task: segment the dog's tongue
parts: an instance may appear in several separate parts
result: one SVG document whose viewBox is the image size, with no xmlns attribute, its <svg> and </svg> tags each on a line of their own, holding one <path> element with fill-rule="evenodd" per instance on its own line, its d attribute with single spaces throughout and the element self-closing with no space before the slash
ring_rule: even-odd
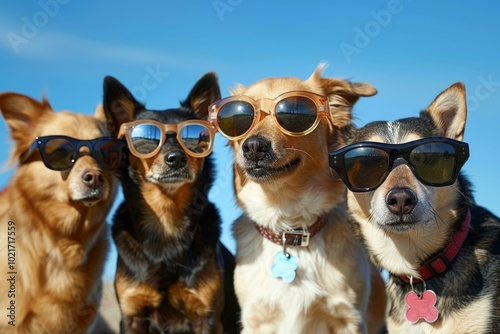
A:
<svg viewBox="0 0 500 334">
<path fill-rule="evenodd" d="M 91 207 L 95 205 L 98 201 L 97 200 L 94 200 L 90 201 L 83 201 L 83 204 L 88 207 Z"/>
</svg>

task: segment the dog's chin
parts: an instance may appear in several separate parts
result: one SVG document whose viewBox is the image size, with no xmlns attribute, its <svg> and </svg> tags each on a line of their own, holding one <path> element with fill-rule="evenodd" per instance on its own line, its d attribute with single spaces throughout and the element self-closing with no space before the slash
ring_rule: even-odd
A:
<svg viewBox="0 0 500 334">
<path fill-rule="evenodd" d="M 147 176 L 147 181 L 157 184 L 161 185 L 170 186 L 174 186 L 178 184 L 189 183 L 194 182 L 194 176 L 189 173 L 190 172 L 184 171 L 175 171 L 162 175 L 155 175 Z"/>
<path fill-rule="evenodd" d="M 424 221 L 410 217 L 403 217 L 395 216 L 386 220 L 377 222 L 379 226 L 383 231 L 391 233 L 407 233 L 417 229 L 420 229 L 429 223 L 428 221 Z"/>
<path fill-rule="evenodd" d="M 288 162 L 277 167 L 271 166 L 265 164 L 255 163 L 246 162 L 245 167 L 245 172 L 247 176 L 252 180 L 259 183 L 265 182 L 269 180 L 287 176 L 293 173 L 297 169 L 300 164 L 300 158 L 295 158 Z"/>
<path fill-rule="evenodd" d="M 72 200 L 75 202 L 80 203 L 87 207 L 91 207 L 104 200 L 107 198 L 106 194 L 107 193 L 101 190 L 97 189 L 95 190 L 90 190 L 86 192 L 77 194 L 78 195 L 73 196 Z"/>
</svg>

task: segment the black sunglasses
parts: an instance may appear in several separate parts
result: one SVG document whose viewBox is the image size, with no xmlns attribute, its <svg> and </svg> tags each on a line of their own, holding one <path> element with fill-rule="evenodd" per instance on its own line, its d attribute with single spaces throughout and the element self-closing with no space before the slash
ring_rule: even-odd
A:
<svg viewBox="0 0 500 334">
<path fill-rule="evenodd" d="M 356 192 L 364 192 L 374 190 L 380 186 L 393 168 L 395 161 L 399 158 L 404 159 L 417 179 L 424 184 L 437 187 L 450 185 L 455 182 L 461 169 L 469 157 L 469 144 L 444 137 L 431 137 L 401 144 L 390 144 L 374 142 L 362 142 L 349 145 L 329 155 L 329 164 L 338 174 L 349 190 Z"/>
<path fill-rule="evenodd" d="M 83 146 L 89 148 L 91 156 L 95 159 L 102 169 L 107 171 L 117 169 L 122 159 L 122 150 L 125 144 L 121 141 L 115 138 L 109 137 L 103 137 L 91 140 L 81 140 L 66 136 L 58 135 L 50 136 L 36 137 L 29 150 L 22 154 L 21 161 L 23 162 L 29 158 L 38 147 L 42 160 L 46 167 L 53 170 L 60 171 L 70 169 L 74 164 L 78 158 L 87 153 L 81 153 L 80 150 Z"/>
</svg>

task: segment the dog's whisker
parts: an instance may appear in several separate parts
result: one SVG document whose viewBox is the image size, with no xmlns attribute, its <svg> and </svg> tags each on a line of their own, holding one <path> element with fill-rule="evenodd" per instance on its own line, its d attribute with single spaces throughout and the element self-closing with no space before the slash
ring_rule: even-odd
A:
<svg viewBox="0 0 500 334">
<path fill-rule="evenodd" d="M 288 147 L 284 148 L 285 150 L 296 151 L 297 151 L 306 155 L 312 160 L 315 161 L 316 159 L 309 153 L 303 150 L 292 147 Z"/>
</svg>

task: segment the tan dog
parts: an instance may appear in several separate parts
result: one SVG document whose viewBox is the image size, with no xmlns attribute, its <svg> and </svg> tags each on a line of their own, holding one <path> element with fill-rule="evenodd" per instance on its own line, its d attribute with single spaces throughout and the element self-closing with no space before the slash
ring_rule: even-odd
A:
<svg viewBox="0 0 500 334">
<path fill-rule="evenodd" d="M 382 121 L 373 122 L 352 131 L 349 146 L 331 154 L 330 163 L 349 187 L 348 204 L 355 225 L 369 250 L 373 263 L 391 273 L 387 289 L 389 303 L 388 328 L 390 333 L 475 333 L 500 333 L 500 219 L 474 202 L 469 180 L 459 172 L 469 157 L 469 146 L 463 142 L 467 111 L 465 86 L 457 82 L 444 91 L 418 116 L 388 122 Z"/>
<path fill-rule="evenodd" d="M 321 78 L 322 65 L 305 81 L 294 78 L 267 78 L 248 87 L 239 86 L 232 92 L 234 96 L 218 101 L 210 107 L 210 117 L 221 133 L 230 139 L 235 155 L 234 174 L 235 189 L 238 202 L 245 212 L 235 223 L 234 231 L 237 242 L 237 266 L 235 272 L 235 288 L 242 311 L 243 333 L 375 333 L 382 327 L 385 305 L 384 285 L 378 273 L 370 266 L 367 255 L 348 226 L 345 202 L 345 188 L 339 179 L 333 176 L 328 165 L 327 152 L 345 145 L 338 129 L 351 123 L 351 108 L 360 96 L 373 96 L 377 91 L 369 84 L 358 84 L 339 79 Z"/>
<path fill-rule="evenodd" d="M 0 284 L 1 333 L 59 334 L 66 333 L 86 333 L 94 321 L 99 303 L 101 291 L 101 277 L 108 248 L 107 228 L 105 220 L 113 202 L 117 187 L 117 181 L 112 171 L 107 171 L 108 167 L 116 168 L 121 158 L 121 143 L 111 138 L 86 142 L 85 146 L 74 149 L 79 142 L 65 137 L 45 137 L 59 135 L 85 140 L 96 139 L 107 135 L 104 114 L 100 108 L 96 112 L 96 118 L 67 112 L 55 113 L 47 101 L 38 102 L 26 96 L 13 93 L 0 94 L 0 107 L 15 143 L 10 160 L 19 164 L 10 182 L 0 194 L 0 252 L 5 255 L 0 264 L 1 286 Z M 95 150 L 89 153 L 89 146 L 93 145 Z"/>
</svg>

